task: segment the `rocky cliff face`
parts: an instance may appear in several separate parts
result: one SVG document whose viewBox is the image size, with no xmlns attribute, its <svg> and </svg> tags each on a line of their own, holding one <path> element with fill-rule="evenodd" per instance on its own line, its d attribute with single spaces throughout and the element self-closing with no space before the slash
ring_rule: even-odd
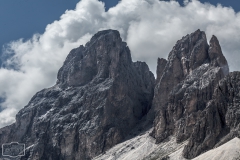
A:
<svg viewBox="0 0 240 160">
<path fill-rule="evenodd" d="M 105 156 L 105 151 L 124 140 L 135 126 L 133 139 L 122 144 L 122 147 L 116 147 L 112 150 L 117 152 L 118 157 L 122 157 L 121 152 L 131 159 L 126 152 L 137 153 L 142 153 L 135 157 L 150 159 L 154 157 L 162 158 L 167 157 L 176 150 L 184 146 L 182 155 L 186 158 L 193 158 L 206 151 L 219 146 L 235 137 L 240 137 L 240 72 L 229 73 L 228 64 L 223 54 L 217 38 L 213 35 L 208 45 L 205 33 L 199 30 L 184 37 L 176 43 L 166 60 L 158 58 L 157 75 L 156 81 L 145 62 L 132 62 L 130 51 L 126 43 L 121 40 L 119 32 L 114 30 L 107 30 L 96 33 L 87 44 L 74 49 L 70 52 L 58 73 L 57 82 L 53 87 L 38 92 L 31 100 L 16 116 L 16 123 L 0 129 L 0 144 L 11 142 L 21 142 L 26 144 L 26 156 L 20 159 L 81 160 L 91 159 L 102 153 L 102 157 L 111 157 L 116 158 L 111 151 Z M 150 135 L 154 137 L 161 148 L 154 144 L 151 137 L 147 135 L 151 130 L 146 131 L 143 135 L 136 136 L 138 130 L 144 130 L 149 122 L 153 122 L 153 130 Z M 147 114 L 147 123 L 144 119 Z M 145 152 L 141 152 L 143 148 Z"/>
<path fill-rule="evenodd" d="M 225 58 L 222 53 L 221 48 L 217 39 L 214 35 L 210 42 L 210 48 L 208 44 L 205 33 L 199 30 L 191 34 L 186 36 L 179 40 L 173 48 L 168 57 L 168 61 L 161 59 L 158 60 L 157 75 L 157 82 L 154 96 L 157 98 L 154 98 L 154 104 L 153 106 L 155 111 L 156 111 L 163 107 L 168 103 L 167 99 L 169 94 L 175 86 L 176 86 L 186 78 L 190 74 L 196 69 L 204 64 L 210 64 L 214 67 L 222 67 L 221 72 L 224 72 L 223 76 L 227 75 L 229 71 L 227 62 Z"/>
<path fill-rule="evenodd" d="M 189 140 L 189 142 L 185 147 L 183 153 L 185 157 L 192 158 L 197 156 L 201 153 L 206 150 L 212 149 L 213 147 L 217 147 L 227 142 L 235 137 L 240 137 L 240 77 L 240 72 L 233 72 L 220 81 L 215 88 L 212 99 L 207 103 L 205 110 L 202 111 L 198 120 L 194 127 L 193 131 Z"/>
<path fill-rule="evenodd" d="M 141 119 L 148 111 L 151 105 L 155 80 L 146 63 L 142 62 L 132 62 L 130 51 L 125 42 L 122 42 L 119 32 L 114 30 L 107 30 L 96 33 L 86 45 L 72 50 L 67 57 L 62 67 L 59 71 L 56 85 L 48 89 L 44 89 L 36 94 L 31 100 L 28 105 L 17 114 L 15 123 L 7 127 L 0 129 L 0 144 L 15 141 L 25 143 L 27 148 L 26 156 L 21 159 L 31 159 L 74 160 L 85 160 L 90 159 L 110 148 L 114 145 L 122 141 L 129 132 Z"/>
<path fill-rule="evenodd" d="M 222 85 L 223 81 L 220 82 L 229 72 L 227 61 L 223 55 L 217 38 L 213 36 L 210 41 L 210 45 L 207 44 L 206 35 L 198 29 L 197 31 L 185 37 L 178 41 L 172 51 L 170 52 L 167 63 L 162 72 L 159 68 L 157 73 L 161 76 L 160 80 L 156 84 L 153 102 L 153 108 L 156 112 L 156 116 L 154 122 L 154 129 L 152 133 L 153 137 L 155 137 L 158 143 L 160 143 L 171 135 L 175 136 L 178 143 L 182 142 L 188 139 L 189 143 L 185 147 L 183 154 L 186 158 L 193 158 L 207 150 L 211 149 L 215 146 L 228 134 L 234 134 L 230 130 L 230 121 L 235 123 L 236 126 L 232 127 L 236 129 L 239 122 L 236 122 L 236 117 L 239 117 L 238 112 L 240 108 L 236 107 L 232 107 L 230 103 L 223 95 L 218 93 L 224 92 L 225 96 L 234 99 L 239 99 L 235 96 L 232 95 L 238 95 L 238 90 L 234 93 L 226 87 L 235 84 L 236 88 L 240 88 L 236 84 L 238 81 L 236 77 L 237 73 L 230 74 L 225 82 L 225 86 Z M 232 116 L 228 115 L 231 110 Z M 234 132 L 236 137 L 238 133 Z M 236 111 L 233 114 L 232 110 Z M 229 136 L 233 138 L 234 136 Z"/>
</svg>

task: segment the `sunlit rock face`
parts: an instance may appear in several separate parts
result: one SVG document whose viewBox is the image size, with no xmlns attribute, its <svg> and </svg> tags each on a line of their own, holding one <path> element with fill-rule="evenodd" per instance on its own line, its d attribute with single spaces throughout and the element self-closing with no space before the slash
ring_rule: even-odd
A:
<svg viewBox="0 0 240 160">
<path fill-rule="evenodd" d="M 153 76 L 145 62 L 132 62 L 130 51 L 125 42 L 123 42 L 118 31 L 112 30 L 107 30 L 96 33 L 86 45 L 72 50 L 67 57 L 63 65 L 59 71 L 57 83 L 52 87 L 41 91 L 35 94 L 27 106 L 17 114 L 15 123 L 0 130 L 0 144 L 15 141 L 25 143 L 28 148 L 26 152 L 26 156 L 21 158 L 37 159 L 68 160 L 87 160 L 92 158 L 110 148 L 117 143 L 122 142 L 125 137 L 131 130 L 147 113 L 151 106 L 155 81 Z"/>
</svg>

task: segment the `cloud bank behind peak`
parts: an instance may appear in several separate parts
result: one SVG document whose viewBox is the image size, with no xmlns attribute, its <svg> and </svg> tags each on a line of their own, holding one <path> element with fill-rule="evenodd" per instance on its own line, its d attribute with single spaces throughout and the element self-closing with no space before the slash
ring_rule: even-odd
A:
<svg viewBox="0 0 240 160">
<path fill-rule="evenodd" d="M 6 67 L 0 69 L 0 96 L 6 100 L 1 105 L 2 110 L 0 113 L 0 128 L 14 122 L 16 113 L 27 104 L 31 97 L 38 91 L 44 88 L 52 86 L 56 81 L 57 73 L 70 50 L 77 47 L 82 44 L 84 45 L 97 31 L 105 29 L 114 29 L 119 30 L 124 41 L 126 41 L 131 51 L 133 60 L 146 61 L 152 71 L 155 73 L 157 62 L 157 57 L 166 58 L 177 40 L 181 39 L 185 35 L 193 32 L 198 29 L 205 31 L 209 40 L 213 34 L 217 36 L 230 66 L 231 71 L 240 70 L 240 65 L 239 61 L 240 57 L 240 13 L 237 13 L 231 8 L 224 7 L 220 5 L 215 6 L 208 3 L 202 3 L 196 0 L 189 1 L 185 1 L 185 6 L 181 6 L 178 2 L 174 1 L 144 0 L 122 0 L 114 7 L 106 11 L 102 2 L 95 0 L 82 0 L 76 6 L 75 10 L 68 10 L 61 16 L 59 20 L 47 25 L 44 34 L 36 34 L 30 39 L 24 42 L 22 39 L 10 42 L 7 46 L 5 46 L 3 51 L 5 55 L 12 54 L 15 55 L 4 63 Z M 11 69 L 11 66 L 16 66 L 17 69 Z"/>
</svg>

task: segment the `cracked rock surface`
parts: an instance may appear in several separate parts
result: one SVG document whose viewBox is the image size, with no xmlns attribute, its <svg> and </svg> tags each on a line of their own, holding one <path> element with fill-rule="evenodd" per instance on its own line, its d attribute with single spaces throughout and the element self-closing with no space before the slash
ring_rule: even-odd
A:
<svg viewBox="0 0 240 160">
<path fill-rule="evenodd" d="M 86 160 L 91 159 L 96 156 L 122 141 L 133 127 L 137 124 L 148 111 L 151 105 L 155 80 L 153 75 L 145 62 L 132 62 L 130 51 L 125 42 L 123 42 L 118 31 L 111 30 L 97 32 L 85 46 L 81 46 L 71 51 L 65 61 L 58 73 L 57 82 L 53 87 L 45 89 L 35 94 L 27 106 L 20 110 L 16 117 L 16 123 L 0 129 L 0 144 L 15 141 L 25 143 L 27 148 L 26 155 L 20 159 L 77 160 Z"/>
<path fill-rule="evenodd" d="M 132 62 L 130 51 L 126 43 L 122 41 L 119 32 L 115 30 L 106 30 L 97 32 L 86 45 L 78 47 L 70 52 L 58 73 L 56 84 L 50 88 L 44 89 L 35 94 L 27 105 L 17 114 L 15 123 L 0 129 L 0 144 L 12 142 L 26 143 L 26 155 L 18 159 L 27 160 L 33 159 L 64 160 L 116 159 L 133 160 L 130 158 L 141 159 L 173 159 L 177 157 L 190 159 L 194 158 L 207 151 L 229 142 L 226 146 L 239 143 L 240 133 L 240 72 L 229 72 L 228 64 L 224 56 L 219 42 L 216 36 L 213 36 L 208 44 L 205 32 L 198 30 L 184 37 L 175 44 L 167 59 L 159 58 L 157 62 L 157 75 L 156 80 L 145 62 Z M 223 147 L 216 151 L 222 151 Z"/>
<path fill-rule="evenodd" d="M 218 146 L 239 135 L 239 118 L 240 104 L 238 100 L 239 85 L 239 72 L 229 73 L 228 64 L 222 52 L 219 42 L 215 36 L 211 36 L 210 45 L 208 45 L 205 33 L 199 30 L 184 37 L 176 43 L 169 55 L 166 65 L 163 70 L 158 69 L 157 73 L 160 77 L 155 87 L 153 103 L 153 109 L 155 110 L 154 129 L 151 135 L 156 138 L 158 144 L 165 140 L 170 136 L 175 136 L 178 143 L 189 140 L 188 144 L 184 147 L 183 154 L 185 158 L 193 158 L 208 150 Z"/>
</svg>

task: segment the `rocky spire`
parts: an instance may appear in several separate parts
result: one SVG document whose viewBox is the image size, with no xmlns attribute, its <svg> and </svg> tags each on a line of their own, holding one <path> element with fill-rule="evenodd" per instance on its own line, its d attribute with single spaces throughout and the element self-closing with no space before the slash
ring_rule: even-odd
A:
<svg viewBox="0 0 240 160">
<path fill-rule="evenodd" d="M 157 111 L 161 108 L 166 107 L 167 99 L 169 94 L 173 88 L 175 86 L 179 83 L 190 73 L 195 69 L 205 63 L 209 62 L 208 54 L 208 50 L 209 46 L 208 47 L 206 36 L 204 32 L 198 30 L 193 33 L 184 37 L 176 43 L 172 50 L 169 54 L 167 62 L 165 66 L 162 59 L 158 64 L 157 69 L 161 72 L 157 72 L 157 83 L 155 89 L 155 97 L 153 101 L 153 110 Z M 158 78 L 161 77 L 161 81 L 160 78 Z"/>
<path fill-rule="evenodd" d="M 195 130 L 194 129 L 198 124 L 202 116 L 209 115 L 204 112 L 207 112 L 209 103 L 213 98 L 214 90 L 218 84 L 219 81 L 229 73 L 227 61 L 223 55 L 217 38 L 214 35 L 210 42 L 210 46 L 208 46 L 206 36 L 204 32 L 197 30 L 197 31 L 184 37 L 178 41 L 169 55 L 168 60 L 160 80 L 156 85 L 154 94 L 153 105 L 156 115 L 154 122 L 154 128 L 152 135 L 156 138 L 158 143 L 164 140 L 171 135 L 175 135 L 177 139 L 177 142 L 181 142 L 190 138 Z M 197 150 L 186 149 L 184 153 L 187 158 L 192 158 L 207 149 L 197 143 L 193 144 L 199 149 Z M 212 121 L 216 120 L 216 127 L 219 131 L 218 136 L 221 132 L 221 118 L 215 117 Z M 191 151 L 191 157 L 186 155 Z M 216 144 L 215 140 L 210 148 Z M 214 132 L 214 126 L 210 131 Z M 190 149 L 193 146 L 189 145 Z"/>
<path fill-rule="evenodd" d="M 208 52 L 210 60 L 214 63 L 215 66 L 217 66 L 221 67 L 223 72 L 225 76 L 229 73 L 229 69 L 227 61 L 225 57 L 222 52 L 221 47 L 218 40 L 216 36 L 213 35 L 210 41 L 210 46 Z"/>
</svg>

